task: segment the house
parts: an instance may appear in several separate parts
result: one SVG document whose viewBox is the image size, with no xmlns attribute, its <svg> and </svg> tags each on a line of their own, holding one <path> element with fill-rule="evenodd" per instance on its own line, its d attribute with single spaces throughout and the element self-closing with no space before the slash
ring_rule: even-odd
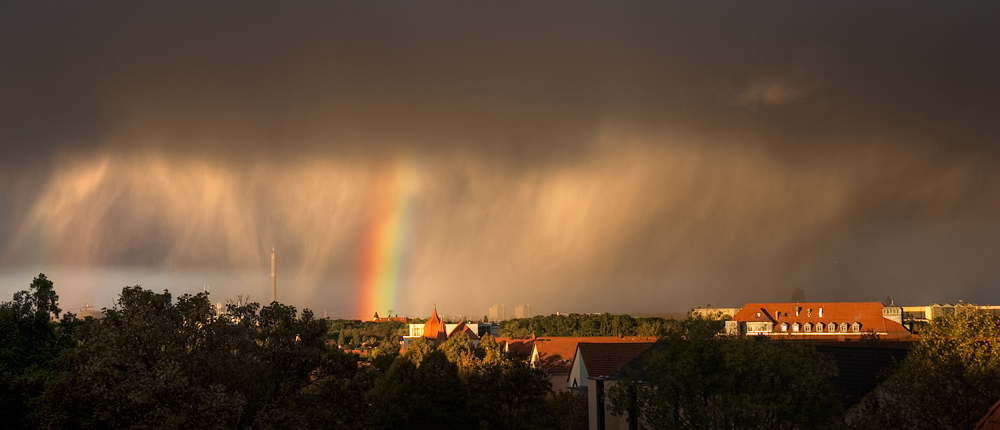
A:
<svg viewBox="0 0 1000 430">
<path fill-rule="evenodd" d="M 827 302 L 823 303 L 748 303 L 731 320 L 726 322 L 725 331 L 726 335 L 761 335 L 773 337 L 825 340 L 841 340 L 860 339 L 865 336 L 876 336 L 881 339 L 905 339 L 913 336 L 902 324 L 902 307 L 886 306 L 878 302 Z"/>
<path fill-rule="evenodd" d="M 586 387 L 588 379 L 591 375 L 598 377 L 604 376 L 608 377 L 616 375 L 617 371 L 655 344 L 651 342 L 623 343 L 598 343 L 580 342 L 577 346 L 577 350 L 574 356 L 567 379 L 568 387 L 573 388 Z"/>
<path fill-rule="evenodd" d="M 458 335 L 464 335 L 468 336 L 473 345 L 478 345 L 481 337 L 481 326 L 486 326 L 487 330 L 492 331 L 492 324 L 469 323 L 461 322 L 453 324 L 446 324 L 438 315 L 435 308 L 432 313 L 431 317 L 423 324 L 409 324 L 409 335 L 403 337 L 402 346 L 404 350 L 413 340 L 423 337 L 433 346 L 439 346 L 450 337 Z M 499 331 L 498 325 L 496 331 Z"/>
<path fill-rule="evenodd" d="M 573 358 L 576 354 L 577 346 L 580 342 L 597 343 L 649 343 L 657 341 L 655 337 L 647 336 L 612 336 L 610 337 L 539 337 L 534 339 L 529 361 L 533 368 L 540 369 L 548 375 L 554 391 L 558 392 L 566 390 L 568 377 L 571 369 Z"/>
</svg>

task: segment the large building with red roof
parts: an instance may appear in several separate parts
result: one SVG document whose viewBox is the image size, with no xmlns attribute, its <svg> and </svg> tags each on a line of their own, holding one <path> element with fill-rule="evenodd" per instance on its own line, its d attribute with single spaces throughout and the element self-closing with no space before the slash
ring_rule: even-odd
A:
<svg viewBox="0 0 1000 430">
<path fill-rule="evenodd" d="M 726 322 L 726 333 L 730 335 L 763 335 L 775 337 L 789 337 L 820 340 L 843 340 L 865 336 L 877 335 L 880 339 L 899 339 L 913 336 L 902 324 L 902 307 L 886 306 L 878 302 L 826 302 L 824 303 L 747 303 L 731 320 Z"/>
</svg>

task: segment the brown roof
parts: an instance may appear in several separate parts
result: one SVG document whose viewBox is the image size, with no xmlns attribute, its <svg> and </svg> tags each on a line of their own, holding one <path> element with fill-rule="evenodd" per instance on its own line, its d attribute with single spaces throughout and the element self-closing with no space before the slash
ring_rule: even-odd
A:
<svg viewBox="0 0 1000 430">
<path fill-rule="evenodd" d="M 882 311 L 885 306 L 878 302 L 826 302 L 822 303 L 748 303 L 734 316 L 733 320 L 743 322 L 774 322 L 774 332 L 781 332 L 780 325 L 785 322 L 790 326 L 796 323 L 802 324 L 809 323 L 840 324 L 845 322 L 852 325 L 856 322 L 860 323 L 862 332 L 873 330 L 878 333 L 893 336 L 909 336 L 910 332 L 900 324 L 883 317 Z M 822 317 L 819 315 L 822 308 Z"/>
<path fill-rule="evenodd" d="M 973 430 L 1000 430 L 1000 401 L 999 401 L 993 405 L 988 412 L 976 425 Z"/>
<path fill-rule="evenodd" d="M 570 371 L 572 363 L 579 342 L 596 343 L 649 343 L 657 341 L 655 337 L 647 336 L 628 336 L 622 337 L 615 336 L 611 337 L 539 337 L 534 340 L 533 353 L 538 352 L 538 365 L 546 374 L 566 373 Z"/>
<path fill-rule="evenodd" d="M 449 338 L 456 335 L 460 333 L 464 333 L 468 336 L 470 340 L 479 340 L 480 338 L 476 332 L 474 331 L 464 322 L 461 322 L 455 327 L 452 330 L 448 335 Z"/>
<path fill-rule="evenodd" d="M 582 358 L 588 376 L 595 376 L 606 377 L 614 375 L 618 370 L 652 346 L 653 342 L 629 343 L 596 343 L 580 342 L 578 346 L 578 353 L 574 357 L 574 362 L 578 359 Z"/>
<path fill-rule="evenodd" d="M 500 345 L 503 350 L 507 352 L 520 354 L 526 356 L 530 356 L 531 354 L 534 343 L 534 339 L 514 339 L 497 337 L 499 338 L 495 338 L 496 342 Z"/>
</svg>

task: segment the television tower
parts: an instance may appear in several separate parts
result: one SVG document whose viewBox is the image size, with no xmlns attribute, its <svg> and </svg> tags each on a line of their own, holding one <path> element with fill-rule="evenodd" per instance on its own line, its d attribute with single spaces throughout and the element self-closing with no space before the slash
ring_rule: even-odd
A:
<svg viewBox="0 0 1000 430">
<path fill-rule="evenodd" d="M 271 301 L 274 302 L 276 301 L 276 284 L 275 261 L 275 257 L 274 246 L 272 246 L 271 261 Z"/>
</svg>

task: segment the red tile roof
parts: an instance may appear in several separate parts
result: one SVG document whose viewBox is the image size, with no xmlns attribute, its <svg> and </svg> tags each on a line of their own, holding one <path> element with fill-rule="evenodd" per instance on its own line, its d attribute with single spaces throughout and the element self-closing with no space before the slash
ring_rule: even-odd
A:
<svg viewBox="0 0 1000 430">
<path fill-rule="evenodd" d="M 423 336 L 433 341 L 433 345 L 439 345 L 447 339 L 447 334 L 445 324 L 438 316 L 435 308 L 432 313 L 432 315 L 424 325 Z"/>
<path fill-rule="evenodd" d="M 986 415 L 977 423 L 973 430 L 1000 430 L 1000 400 L 997 403 L 993 405 Z"/>
<path fill-rule="evenodd" d="M 595 343 L 620 343 L 655 342 L 657 338 L 649 336 L 631 336 L 621 337 L 615 336 L 613 337 L 540 337 L 535 339 L 532 355 L 537 352 L 538 358 L 536 363 L 546 374 L 567 373 L 571 370 L 572 361 L 576 352 L 577 346 L 580 342 Z"/>
<path fill-rule="evenodd" d="M 861 332 L 872 330 L 880 334 L 892 336 L 907 336 L 911 334 L 900 324 L 883 317 L 882 311 L 884 304 L 877 302 L 826 302 L 822 303 L 748 303 L 737 313 L 733 320 L 743 322 L 774 322 L 774 332 L 781 333 L 781 323 L 787 323 L 790 327 L 795 323 L 804 324 L 808 322 L 813 324 L 822 323 L 826 325 L 831 323 L 840 324 L 845 322 L 852 325 L 856 322 L 861 323 Z"/>
<path fill-rule="evenodd" d="M 497 337 L 499 338 L 495 338 L 496 342 L 500 345 L 503 350 L 507 352 L 520 354 L 526 356 L 530 356 L 534 345 L 534 339 L 514 339 Z"/>
<path fill-rule="evenodd" d="M 620 369 L 652 346 L 653 342 L 629 343 L 597 343 L 579 342 L 578 347 L 578 353 L 574 357 L 574 362 L 582 358 L 583 364 L 586 368 L 588 376 L 612 376 Z"/>
<path fill-rule="evenodd" d="M 448 335 L 449 338 L 457 334 L 464 333 L 472 340 L 479 340 L 480 338 L 476 332 L 474 331 L 464 322 L 461 322 L 455 327 L 452 330 Z"/>
</svg>

